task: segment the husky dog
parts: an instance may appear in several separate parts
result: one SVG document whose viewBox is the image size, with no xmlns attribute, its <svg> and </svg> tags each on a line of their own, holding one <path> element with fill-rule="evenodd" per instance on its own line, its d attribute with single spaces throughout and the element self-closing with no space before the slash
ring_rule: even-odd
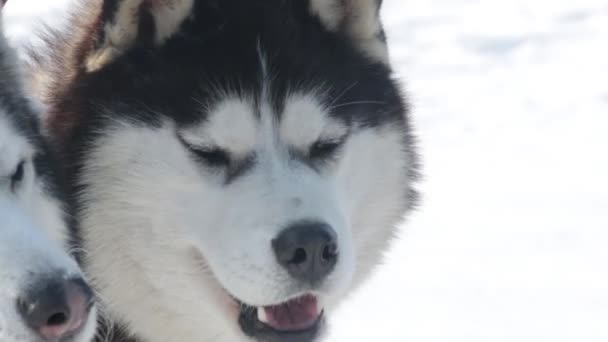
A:
<svg viewBox="0 0 608 342">
<path fill-rule="evenodd" d="M 52 158 L 38 129 L 38 118 L 32 104 L 22 91 L 22 85 L 13 51 L 9 48 L 2 32 L 0 32 L 0 342 L 83 342 L 92 341 L 95 331 L 96 319 L 91 290 L 85 283 L 76 262 L 63 251 L 67 248 L 68 226 Z"/>
<path fill-rule="evenodd" d="M 83 265 L 102 301 L 103 316 L 113 323 L 106 340 L 154 342 L 179 341 L 319 341 L 327 317 L 346 294 L 361 283 L 380 260 L 396 228 L 414 202 L 415 155 L 407 117 L 408 108 L 392 75 L 385 39 L 379 17 L 380 0 L 105 0 L 97 7 L 86 1 L 72 20 L 70 39 L 54 46 L 50 62 L 35 69 L 48 74 L 35 84 L 43 91 L 50 114 L 45 126 L 68 166 L 72 200 L 77 205 L 78 245 L 83 251 Z"/>
</svg>

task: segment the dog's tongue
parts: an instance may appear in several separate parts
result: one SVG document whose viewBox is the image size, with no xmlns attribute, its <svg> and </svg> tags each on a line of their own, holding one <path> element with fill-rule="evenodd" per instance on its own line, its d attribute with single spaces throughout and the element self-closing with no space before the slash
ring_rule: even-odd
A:
<svg viewBox="0 0 608 342">
<path fill-rule="evenodd" d="M 317 299 L 313 296 L 304 296 L 282 304 L 274 306 L 264 307 L 265 318 L 264 323 L 276 330 L 283 331 L 293 331 L 304 330 L 312 327 L 318 319 L 320 314 L 318 307 Z"/>
</svg>

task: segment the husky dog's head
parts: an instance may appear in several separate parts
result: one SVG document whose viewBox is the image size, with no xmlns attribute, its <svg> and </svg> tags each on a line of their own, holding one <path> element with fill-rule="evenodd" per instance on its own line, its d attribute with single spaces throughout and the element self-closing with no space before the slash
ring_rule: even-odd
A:
<svg viewBox="0 0 608 342">
<path fill-rule="evenodd" d="M 107 1 L 103 4 L 79 44 L 72 44 L 72 69 L 58 76 L 74 75 L 72 80 L 52 89 L 49 128 L 68 161 L 78 215 L 85 270 L 91 275 L 109 316 L 128 333 L 147 341 L 313 341 L 319 336 L 325 318 L 345 294 L 364 279 L 380 259 L 395 228 L 412 203 L 414 163 L 405 104 L 391 74 L 382 30 L 378 16 L 380 1 L 362 0 L 139 0 Z"/>
<path fill-rule="evenodd" d="M 13 61 L 12 51 L 7 46 L 4 36 L 0 31 L 0 340 L 4 342 L 36 342 L 40 341 L 83 342 L 91 341 L 95 330 L 95 312 L 93 308 L 91 291 L 84 282 L 76 262 L 64 251 L 67 246 L 67 225 L 60 198 L 50 155 L 38 131 L 38 123 L 31 104 L 21 93 L 22 88 Z"/>
</svg>

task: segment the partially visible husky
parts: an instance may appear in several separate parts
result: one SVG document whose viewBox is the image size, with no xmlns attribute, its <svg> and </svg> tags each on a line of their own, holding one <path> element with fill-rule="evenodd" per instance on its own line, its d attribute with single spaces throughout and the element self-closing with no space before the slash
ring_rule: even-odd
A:
<svg viewBox="0 0 608 342">
<path fill-rule="evenodd" d="M 2 32 L 0 32 L 0 342 L 91 342 L 95 333 L 96 317 L 90 288 L 85 284 L 76 262 L 63 251 L 67 247 L 68 227 L 52 159 L 38 128 L 38 119 L 32 105 L 22 91 L 23 87 L 19 78 L 13 51 L 9 48 Z"/>
<path fill-rule="evenodd" d="M 77 205 L 78 238 L 84 251 L 83 266 L 100 295 L 106 317 L 113 323 L 112 341 L 179 342 L 222 341 L 315 341 L 322 335 L 325 319 L 348 292 L 361 283 L 380 260 L 395 230 L 414 201 L 415 158 L 405 103 L 398 85 L 393 79 L 385 39 L 379 17 L 380 0 L 104 0 L 99 6 L 85 1 L 69 27 L 74 38 L 53 46 L 53 55 L 35 73 L 48 72 L 35 83 L 42 89 L 51 113 L 47 128 L 70 168 L 71 196 Z"/>
</svg>

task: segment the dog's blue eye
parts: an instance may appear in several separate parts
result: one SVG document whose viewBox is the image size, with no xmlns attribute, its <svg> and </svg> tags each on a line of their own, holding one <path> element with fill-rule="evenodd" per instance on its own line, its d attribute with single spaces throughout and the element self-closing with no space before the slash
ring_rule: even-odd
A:
<svg viewBox="0 0 608 342">
<path fill-rule="evenodd" d="M 25 169 L 25 161 L 21 161 L 13 173 L 11 177 L 11 187 L 12 191 L 15 191 L 16 189 L 22 181 L 24 177 Z"/>
<path fill-rule="evenodd" d="M 316 142 L 312 145 L 310 149 L 309 156 L 312 159 L 325 159 L 333 156 L 343 143 L 343 138 L 338 140 L 324 140 L 326 141 L 321 140 Z"/>
</svg>

